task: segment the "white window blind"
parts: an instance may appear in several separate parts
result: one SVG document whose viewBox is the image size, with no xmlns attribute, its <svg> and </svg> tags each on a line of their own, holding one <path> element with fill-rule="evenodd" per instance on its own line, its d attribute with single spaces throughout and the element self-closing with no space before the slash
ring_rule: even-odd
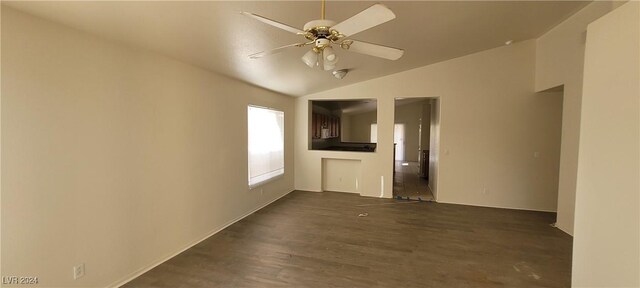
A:
<svg viewBox="0 0 640 288">
<path fill-rule="evenodd" d="M 270 109 L 252 106 L 248 106 L 248 183 L 251 188 L 284 174 L 284 112 Z"/>
</svg>

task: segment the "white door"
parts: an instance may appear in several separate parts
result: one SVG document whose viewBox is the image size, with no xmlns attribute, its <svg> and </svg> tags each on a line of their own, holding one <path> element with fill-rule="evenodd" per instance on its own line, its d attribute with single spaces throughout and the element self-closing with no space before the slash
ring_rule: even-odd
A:
<svg viewBox="0 0 640 288">
<path fill-rule="evenodd" d="M 405 159 L 405 124 L 395 124 L 394 127 L 394 136 L 395 150 L 396 148 L 395 155 L 395 160 L 398 161 L 404 161 Z"/>
</svg>

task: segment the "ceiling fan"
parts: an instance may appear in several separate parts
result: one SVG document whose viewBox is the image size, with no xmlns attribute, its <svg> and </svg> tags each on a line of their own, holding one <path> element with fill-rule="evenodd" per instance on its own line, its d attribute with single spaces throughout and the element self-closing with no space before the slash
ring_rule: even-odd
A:
<svg viewBox="0 0 640 288">
<path fill-rule="evenodd" d="M 303 30 L 275 21 L 259 15 L 247 12 L 241 12 L 242 14 L 286 31 L 304 36 L 309 42 L 296 43 L 249 55 L 249 58 L 254 59 L 281 52 L 288 48 L 312 46 L 311 50 L 302 56 L 302 61 L 311 68 L 320 67 L 325 70 L 333 70 L 338 62 L 338 58 L 331 45 L 338 46 L 345 50 L 391 60 L 398 60 L 403 54 L 405 50 L 350 39 L 353 35 L 389 21 L 396 17 L 392 11 L 382 4 L 376 4 L 339 23 L 325 19 L 325 1 L 323 0 L 321 10 L 321 19 L 309 21 L 304 25 Z"/>
</svg>

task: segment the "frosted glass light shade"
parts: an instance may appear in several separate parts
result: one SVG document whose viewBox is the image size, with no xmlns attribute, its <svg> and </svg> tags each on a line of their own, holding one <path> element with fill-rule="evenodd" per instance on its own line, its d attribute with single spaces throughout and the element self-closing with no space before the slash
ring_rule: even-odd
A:
<svg viewBox="0 0 640 288">
<path fill-rule="evenodd" d="M 329 62 L 334 64 L 337 62 L 338 58 L 334 51 L 331 47 L 325 47 L 323 50 L 323 54 L 324 60 L 325 62 Z"/>
<path fill-rule="evenodd" d="M 326 72 L 327 71 L 335 69 L 336 65 L 328 62 L 324 62 L 323 68 Z"/>
<path fill-rule="evenodd" d="M 317 65 L 318 61 L 318 54 L 312 50 L 310 50 L 306 53 L 305 53 L 303 57 L 301 58 L 304 63 L 311 68 L 313 68 Z"/>
<path fill-rule="evenodd" d="M 322 54 L 323 60 L 323 69 L 327 71 L 335 69 L 338 58 L 334 51 L 331 47 L 325 47 L 323 50 Z"/>
</svg>

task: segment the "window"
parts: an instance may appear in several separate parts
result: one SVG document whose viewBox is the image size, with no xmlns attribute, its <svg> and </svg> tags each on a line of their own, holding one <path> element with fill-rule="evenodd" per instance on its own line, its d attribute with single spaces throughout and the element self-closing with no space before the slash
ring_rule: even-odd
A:
<svg viewBox="0 0 640 288">
<path fill-rule="evenodd" d="M 252 106 L 248 106 L 248 181 L 250 189 L 274 178 L 284 174 L 284 112 L 270 109 Z"/>
</svg>

